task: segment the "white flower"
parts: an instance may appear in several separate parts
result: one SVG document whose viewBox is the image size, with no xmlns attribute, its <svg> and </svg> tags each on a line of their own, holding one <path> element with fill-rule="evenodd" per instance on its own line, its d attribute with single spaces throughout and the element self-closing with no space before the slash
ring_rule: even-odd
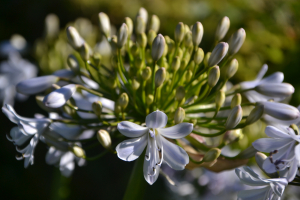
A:
<svg viewBox="0 0 300 200">
<path fill-rule="evenodd" d="M 43 102 L 47 107 L 54 108 L 58 108 L 62 106 L 73 96 L 76 91 L 77 87 L 75 84 L 71 84 L 64 86 L 50 93 L 46 96 L 44 98 Z"/>
<path fill-rule="evenodd" d="M 295 134 L 294 129 L 287 127 L 283 127 L 279 129 L 273 126 L 266 126 L 265 132 L 270 138 L 263 138 L 259 139 L 252 143 L 253 147 L 258 150 L 264 152 L 270 153 L 269 158 L 265 160 L 262 167 L 268 173 L 273 173 L 277 171 L 289 170 L 287 177 L 289 182 L 293 180 L 297 172 L 300 159 L 300 144 L 298 144 L 300 141 L 300 136 Z"/>
<path fill-rule="evenodd" d="M 42 118 L 37 119 L 33 118 L 25 118 L 18 115 L 11 106 L 6 104 L 2 109 L 3 113 L 14 123 L 15 123 L 19 126 L 12 128 L 12 129 L 10 133 L 11 138 L 7 137 L 10 141 L 14 142 L 14 144 L 19 146 L 24 144 L 30 139 L 29 143 L 25 148 L 21 149 L 17 148 L 17 151 L 22 154 L 22 157 L 17 157 L 18 160 L 25 159 L 24 163 L 24 167 L 27 168 L 30 164 L 32 165 L 34 161 L 34 151 L 37 144 L 39 140 L 39 136 L 46 130 L 49 125 L 51 121 L 50 119 Z"/>
<path fill-rule="evenodd" d="M 235 171 L 241 182 L 247 185 L 254 186 L 266 186 L 258 189 L 248 190 L 238 192 L 238 200 L 270 200 L 280 200 L 286 186 L 287 186 L 288 182 L 285 178 L 265 179 L 261 177 L 257 174 L 249 167 L 248 168 L 247 166 L 242 168 L 246 171 L 244 172 L 239 169 L 235 169 Z"/>
<path fill-rule="evenodd" d="M 241 89 L 244 90 L 254 88 L 258 91 L 252 90 L 243 93 L 247 98 L 250 102 L 254 102 L 265 101 L 272 99 L 275 101 L 279 101 L 284 99 L 289 96 L 294 92 L 294 89 L 290 84 L 282 83 L 284 76 L 282 72 L 277 72 L 265 78 L 263 78 L 268 69 L 268 67 L 265 63 L 260 71 L 257 76 L 255 80 L 251 81 L 248 81 L 240 83 Z"/>
<path fill-rule="evenodd" d="M 193 129 L 193 124 L 187 123 L 181 123 L 171 127 L 165 128 L 168 118 L 166 114 L 160 111 L 154 111 L 146 117 L 146 127 L 143 127 L 128 121 L 124 121 L 118 124 L 118 130 L 124 135 L 133 139 L 126 140 L 120 143 L 116 148 L 117 154 L 119 158 L 125 161 L 132 161 L 138 158 L 142 153 L 146 146 L 147 146 L 144 163 L 144 176 L 147 182 L 152 185 L 158 178 L 160 166 L 163 160 L 172 168 L 176 170 L 183 170 L 189 161 L 188 154 L 180 147 L 165 139 L 165 137 L 173 139 L 177 139 L 182 138 L 191 133 Z"/>
</svg>

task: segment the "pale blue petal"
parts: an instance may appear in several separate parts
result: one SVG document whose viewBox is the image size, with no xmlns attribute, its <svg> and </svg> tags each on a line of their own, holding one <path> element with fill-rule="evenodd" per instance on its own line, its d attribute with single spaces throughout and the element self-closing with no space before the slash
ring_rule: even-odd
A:
<svg viewBox="0 0 300 200">
<path fill-rule="evenodd" d="M 193 124 L 189 123 L 181 123 L 174 126 L 166 128 L 156 128 L 157 132 L 164 136 L 168 138 L 175 139 L 183 138 L 184 137 L 188 135 L 192 132 L 193 128 Z"/>
<path fill-rule="evenodd" d="M 149 128 L 162 128 L 166 126 L 168 118 L 166 114 L 163 112 L 159 111 L 155 111 L 153 112 L 148 115 L 147 114 L 146 121 L 146 126 Z"/>
<path fill-rule="evenodd" d="M 147 127 L 143 127 L 134 123 L 128 121 L 125 121 L 118 123 L 117 127 L 121 134 L 122 134 L 128 137 L 134 138 L 135 137 L 140 137 L 145 134 L 149 132 L 149 128 Z"/>
</svg>

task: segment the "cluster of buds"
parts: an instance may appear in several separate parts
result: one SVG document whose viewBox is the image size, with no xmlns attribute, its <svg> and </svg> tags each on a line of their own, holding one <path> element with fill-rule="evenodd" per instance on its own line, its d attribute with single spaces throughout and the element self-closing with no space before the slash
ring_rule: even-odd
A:
<svg viewBox="0 0 300 200">
<path fill-rule="evenodd" d="M 20 82 L 17 86 L 17 91 L 26 95 L 39 94 L 37 101 L 42 108 L 51 113 L 49 118 L 26 119 L 17 115 L 9 104 L 2 110 L 11 121 L 16 123 L 20 126 L 11 133 L 10 138 L 17 146 L 22 138 L 22 144 L 30 138 L 36 146 L 38 139 L 50 146 L 49 154 L 59 150 L 61 156 L 67 153 L 84 160 L 91 160 L 102 157 L 103 153 L 91 158 L 84 150 L 90 140 L 98 140 L 104 148 L 104 152 L 114 152 L 115 147 L 120 159 L 130 161 L 138 158 L 146 147 L 144 167 L 144 177 L 149 184 L 153 184 L 157 179 L 161 163 L 165 162 L 174 169 L 183 169 L 189 162 L 194 164 L 217 163 L 219 157 L 226 158 L 219 149 L 237 140 L 235 136 L 242 128 L 254 123 L 262 117 L 271 118 L 282 121 L 299 119 L 299 111 L 295 107 L 278 102 L 292 95 L 294 88 L 289 84 L 283 82 L 283 74 L 279 72 L 263 79 L 267 66 L 263 67 L 254 81 L 243 82 L 233 86 L 229 82 L 238 69 L 238 61 L 234 58 L 244 42 L 246 37 L 245 30 L 241 28 L 231 35 L 227 42 L 223 41 L 230 26 L 229 17 L 224 17 L 217 26 L 214 45 L 211 52 L 204 52 L 200 46 L 205 32 L 201 22 L 196 22 L 191 26 L 180 22 L 175 28 L 174 36 L 164 36 L 159 32 L 160 20 L 155 14 L 149 17 L 147 11 L 141 7 L 135 19 L 125 18 L 116 35 L 112 35 L 109 17 L 104 13 L 99 13 L 100 31 L 110 45 L 111 55 L 105 61 L 96 49 L 88 44 L 74 27 L 70 26 L 66 29 L 67 38 L 74 51 L 67 59 L 69 69 L 60 70 L 51 75 L 31 79 Z M 191 159 L 184 146 L 194 144 L 196 151 L 203 153 L 202 160 Z M 220 141 L 218 145 L 210 146 L 198 141 L 202 145 L 197 145 L 194 140 L 200 136 L 205 142 L 205 138 L 219 137 Z M 22 152 L 26 165 L 33 162 L 33 144 Z M 117 144 L 116 139 L 124 136 L 133 138 Z M 191 143 L 183 145 L 183 136 Z M 250 115 L 242 111 L 246 108 L 251 109 Z M 169 138 L 179 145 L 175 145 L 163 137 Z M 99 132 L 94 136 L 95 128 Z"/>
</svg>

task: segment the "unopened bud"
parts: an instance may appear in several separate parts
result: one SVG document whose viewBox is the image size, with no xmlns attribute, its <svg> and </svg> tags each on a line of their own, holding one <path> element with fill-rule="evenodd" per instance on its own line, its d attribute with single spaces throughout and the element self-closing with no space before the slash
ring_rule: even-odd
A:
<svg viewBox="0 0 300 200">
<path fill-rule="evenodd" d="M 208 67 L 208 61 L 211 55 L 211 52 L 207 52 L 204 58 L 204 63 L 205 67 Z"/>
<path fill-rule="evenodd" d="M 142 77 L 146 82 L 151 76 L 152 72 L 150 67 L 145 67 L 147 68 L 143 69 L 142 73 Z"/>
<path fill-rule="evenodd" d="M 174 58 L 171 65 L 174 72 L 178 70 L 180 66 L 181 62 L 179 57 L 178 56 L 174 57 Z"/>
<path fill-rule="evenodd" d="M 139 9 L 139 10 L 137 15 L 141 17 L 145 23 L 146 24 L 147 24 L 148 18 L 148 13 L 146 9 L 142 7 Z"/>
<path fill-rule="evenodd" d="M 126 44 L 128 36 L 128 28 L 126 24 L 124 23 L 123 23 L 120 28 L 118 33 L 117 40 L 117 44 L 118 48 L 121 48 Z"/>
<path fill-rule="evenodd" d="M 185 34 L 185 28 L 183 23 L 181 22 L 179 22 L 175 29 L 175 42 L 178 44 L 180 44 L 182 41 Z"/>
<path fill-rule="evenodd" d="M 224 135 L 223 140 L 226 145 L 227 145 L 233 142 L 236 142 L 243 138 L 242 130 L 240 129 L 235 129 L 237 130 L 232 130 L 226 131 L 226 133 Z"/>
<path fill-rule="evenodd" d="M 166 72 L 165 68 L 161 67 L 163 68 L 158 69 L 155 74 L 155 87 L 157 87 L 161 86 L 164 81 L 166 76 Z"/>
<path fill-rule="evenodd" d="M 135 58 L 134 62 L 134 66 L 138 69 L 140 69 L 143 65 L 143 61 L 139 56 Z"/>
<path fill-rule="evenodd" d="M 138 45 L 142 48 L 145 48 L 147 44 L 147 37 L 145 33 L 142 33 L 137 36 L 137 41 Z"/>
<path fill-rule="evenodd" d="M 174 117 L 175 124 L 177 124 L 182 123 L 185 117 L 185 110 L 182 108 L 180 107 L 176 109 Z"/>
<path fill-rule="evenodd" d="M 150 18 L 149 30 L 153 30 L 156 34 L 158 31 L 160 26 L 160 22 L 159 18 L 155 15 L 152 15 L 151 20 Z"/>
<path fill-rule="evenodd" d="M 101 102 L 100 101 L 96 101 L 92 103 L 92 109 L 94 113 L 98 116 L 100 116 L 102 113 L 102 109 L 103 107 Z"/>
<path fill-rule="evenodd" d="M 117 116 L 122 110 L 122 109 L 118 102 L 115 103 L 114 111 Z"/>
<path fill-rule="evenodd" d="M 109 88 L 114 89 L 117 87 L 117 82 L 115 78 L 109 78 L 107 81 Z"/>
<path fill-rule="evenodd" d="M 125 17 L 125 24 L 127 25 L 128 31 L 128 36 L 130 37 L 132 35 L 133 29 L 133 22 L 131 18 L 127 17 Z"/>
<path fill-rule="evenodd" d="M 157 35 L 155 32 L 155 30 L 154 32 L 151 28 L 148 33 L 147 41 L 149 46 L 151 46 L 154 40 Z"/>
<path fill-rule="evenodd" d="M 221 90 L 219 90 L 216 95 L 215 101 L 216 105 L 216 109 L 219 110 L 225 101 L 226 97 L 225 92 Z"/>
<path fill-rule="evenodd" d="M 262 105 L 257 105 L 250 113 L 246 120 L 246 124 L 248 125 L 252 124 L 261 118 L 263 114 L 264 110 L 264 106 Z"/>
<path fill-rule="evenodd" d="M 99 52 L 95 52 L 92 57 L 93 57 L 94 63 L 95 61 L 96 66 L 100 66 L 99 65 L 101 62 L 102 57 L 100 53 Z"/>
<path fill-rule="evenodd" d="M 192 38 L 193 44 L 195 47 L 199 47 L 198 46 L 201 42 L 203 35 L 203 27 L 201 23 L 200 22 L 196 22 L 193 26 L 192 33 Z"/>
<path fill-rule="evenodd" d="M 70 146 L 70 151 L 72 151 L 76 157 L 83 158 L 87 157 L 85 156 L 85 152 L 81 147 L 77 146 L 72 146 L 71 148 Z"/>
<path fill-rule="evenodd" d="M 289 127 L 293 129 L 296 135 L 299 135 L 299 129 L 297 125 L 295 124 L 291 124 Z"/>
<path fill-rule="evenodd" d="M 263 83 L 255 87 L 255 90 L 260 93 L 267 96 L 276 97 L 287 97 L 293 94 L 295 90 L 293 86 L 291 84 L 287 83 Z"/>
<path fill-rule="evenodd" d="M 300 114 L 298 109 L 290 105 L 282 103 L 272 102 L 267 101 L 263 102 L 259 102 L 258 104 L 264 105 L 264 114 L 267 114 L 277 119 L 286 120 L 291 120 L 299 118 L 299 116 Z"/>
<path fill-rule="evenodd" d="M 158 34 L 156 38 L 154 40 L 152 44 L 152 48 L 151 53 L 152 59 L 155 61 L 159 60 L 162 56 L 164 51 L 165 45 L 165 41 L 164 37 L 160 34 Z"/>
<path fill-rule="evenodd" d="M 205 154 L 202 161 L 205 162 L 211 162 L 215 160 L 220 156 L 221 152 L 221 150 L 217 148 L 213 148 L 211 149 L 207 152 Z"/>
<path fill-rule="evenodd" d="M 76 74 L 80 72 L 80 68 L 79 63 L 77 59 L 74 55 L 69 55 L 67 59 L 67 63 L 70 69 Z"/>
<path fill-rule="evenodd" d="M 208 77 L 208 85 L 212 88 L 216 85 L 219 79 L 220 75 L 220 73 L 219 66 L 214 66 L 214 68 L 213 66 L 209 72 Z"/>
<path fill-rule="evenodd" d="M 154 98 L 152 94 L 148 94 L 146 100 L 146 102 L 148 106 L 152 104 L 154 100 Z"/>
<path fill-rule="evenodd" d="M 230 21 L 228 17 L 226 16 L 224 17 L 220 20 L 220 21 L 218 25 L 215 33 L 215 37 L 216 41 L 221 41 L 225 36 L 230 26 Z"/>
<path fill-rule="evenodd" d="M 100 129 L 97 133 L 97 138 L 99 142 L 104 148 L 109 149 L 110 149 L 111 145 L 112 141 L 111 143 L 111 138 L 109 134 L 106 130 Z"/>
<path fill-rule="evenodd" d="M 190 81 L 193 75 L 193 72 L 191 70 L 187 70 L 185 76 L 185 81 L 188 82 Z"/>
<path fill-rule="evenodd" d="M 170 53 L 170 54 L 174 52 L 175 50 L 175 42 L 174 41 L 170 39 L 167 43 L 168 49 L 168 53 Z"/>
<path fill-rule="evenodd" d="M 134 78 L 132 82 L 132 87 L 134 91 L 138 90 L 139 86 L 140 88 L 140 83 L 138 82 L 136 78 Z"/>
<path fill-rule="evenodd" d="M 89 48 L 87 44 L 85 42 L 80 48 L 79 50 L 81 58 L 85 61 L 89 60 L 90 53 L 89 52 Z"/>
<path fill-rule="evenodd" d="M 241 105 L 242 99 L 242 97 L 240 93 L 236 93 L 238 94 L 235 94 L 231 101 L 231 109 L 238 105 Z"/>
<path fill-rule="evenodd" d="M 224 78 L 228 80 L 229 79 L 234 76 L 238 69 L 238 61 L 235 59 L 233 59 L 224 69 Z"/>
<path fill-rule="evenodd" d="M 228 48 L 228 44 L 224 42 L 220 42 L 222 43 L 217 44 L 215 48 L 214 48 L 208 61 L 208 66 L 211 67 L 218 64 L 225 56 L 227 54 Z"/>
<path fill-rule="evenodd" d="M 179 86 L 178 88 L 177 86 L 176 92 L 176 96 L 175 96 L 177 101 L 181 102 L 182 100 L 185 96 L 185 88 L 183 86 Z"/>
<path fill-rule="evenodd" d="M 127 94 L 126 93 L 122 93 L 119 98 L 118 101 L 118 103 L 123 110 L 126 108 L 129 102 L 129 99 Z"/>
<path fill-rule="evenodd" d="M 184 39 L 184 44 L 187 48 L 192 46 L 193 44 L 192 37 L 192 33 L 193 32 L 189 31 L 185 34 Z"/>
<path fill-rule="evenodd" d="M 243 110 L 242 112 L 242 108 L 239 104 L 238 106 L 234 107 L 231 111 L 229 115 L 225 124 L 225 128 L 228 130 L 235 128 L 240 122 L 242 120 Z"/>
<path fill-rule="evenodd" d="M 202 48 L 198 48 L 195 53 L 194 56 L 194 61 L 196 65 L 200 64 L 203 60 L 204 56 L 204 52 Z"/>
<path fill-rule="evenodd" d="M 98 14 L 99 20 L 100 31 L 108 38 L 110 37 L 111 30 L 110 21 L 109 17 L 105 14 L 105 13 L 101 12 Z"/>
<path fill-rule="evenodd" d="M 66 31 L 69 44 L 76 50 L 77 50 L 83 45 L 84 41 L 75 28 L 71 26 L 67 27 Z"/>
<path fill-rule="evenodd" d="M 130 51 L 133 56 L 137 56 L 139 53 L 139 51 L 137 50 L 139 50 L 137 46 L 138 45 L 133 44 L 130 49 Z"/>
<path fill-rule="evenodd" d="M 241 47 L 245 40 L 246 34 L 245 30 L 242 28 L 239 29 L 239 30 L 232 35 L 228 42 L 229 46 L 228 54 L 231 55 L 233 55 L 237 53 Z"/>
<path fill-rule="evenodd" d="M 142 17 L 141 16 L 137 16 L 136 21 L 136 34 L 140 34 L 145 32 L 146 24 Z"/>
</svg>

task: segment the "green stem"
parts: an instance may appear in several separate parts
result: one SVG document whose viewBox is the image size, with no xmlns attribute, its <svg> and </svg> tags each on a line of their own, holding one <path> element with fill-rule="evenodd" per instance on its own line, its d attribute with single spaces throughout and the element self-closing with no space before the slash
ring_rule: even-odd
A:
<svg viewBox="0 0 300 200">
<path fill-rule="evenodd" d="M 156 62 L 157 61 L 153 62 L 152 73 L 152 94 L 154 97 L 155 89 L 155 72 Z"/>
</svg>

